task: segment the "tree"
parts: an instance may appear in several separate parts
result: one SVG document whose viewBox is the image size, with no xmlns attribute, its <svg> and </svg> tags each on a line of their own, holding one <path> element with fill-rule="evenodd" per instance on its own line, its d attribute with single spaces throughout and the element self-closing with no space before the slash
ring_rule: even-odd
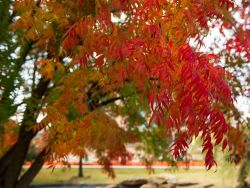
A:
<svg viewBox="0 0 250 188">
<path fill-rule="evenodd" d="M 26 187 L 40 170 L 45 159 L 59 160 L 71 153 L 80 154 L 84 153 L 84 148 L 89 148 L 96 152 L 100 162 L 112 177 L 111 160 L 117 159 L 124 163 L 129 156 L 125 147 L 125 143 L 139 140 L 144 133 L 142 127 L 146 125 L 154 126 L 158 125 L 167 137 L 174 131 L 177 137 L 171 147 L 172 155 L 177 158 L 186 150 L 193 137 L 201 136 L 203 141 L 203 150 L 206 154 L 205 162 L 208 169 L 217 163 L 213 160 L 213 147 L 222 142 L 223 151 L 229 143 L 226 135 L 228 126 L 222 112 L 225 107 L 232 106 L 231 91 L 226 81 L 230 78 L 230 74 L 222 68 L 216 60 L 216 55 L 199 52 L 199 46 L 204 44 L 202 39 L 211 28 L 210 23 L 220 22 L 229 23 L 235 6 L 230 0 L 198 1 L 172 1 L 150 0 L 145 1 L 133 0 L 116 0 L 104 1 L 100 0 L 50 1 L 18 0 L 13 5 L 13 22 L 11 26 L 13 31 L 21 34 L 21 46 L 18 57 L 19 67 L 27 67 L 32 70 L 32 74 L 26 77 L 28 94 L 24 100 L 25 106 L 21 122 L 18 140 L 0 160 L 0 178 L 1 186 L 6 188 L 21 187 Z M 21 168 L 28 150 L 31 141 L 38 133 L 43 131 L 48 144 L 43 148 L 30 168 L 25 174 L 20 175 Z M 127 123 L 125 128 L 119 127 L 114 119 L 118 115 L 124 118 Z M 16 89 L 17 73 L 10 85 Z M 190 44 L 190 39 L 195 39 L 198 44 L 192 48 Z M 24 74 L 22 68 L 15 69 L 18 74 Z M 38 116 L 43 116 L 41 121 L 37 122 Z"/>
</svg>

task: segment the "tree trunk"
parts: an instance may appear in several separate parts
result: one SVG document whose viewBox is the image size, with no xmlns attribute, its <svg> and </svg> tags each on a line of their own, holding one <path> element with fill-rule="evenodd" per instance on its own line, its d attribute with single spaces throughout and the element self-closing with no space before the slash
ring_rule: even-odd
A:
<svg viewBox="0 0 250 188">
<path fill-rule="evenodd" d="M 20 171 L 21 173 L 22 166 L 25 160 L 26 155 L 28 151 L 29 146 L 32 139 L 35 135 L 33 132 L 27 132 L 26 134 L 18 139 L 18 141 L 14 149 L 14 151 L 11 157 L 11 161 L 4 172 L 3 177 L 3 184 L 4 188 L 13 188 L 15 185 L 19 177 Z"/>
<path fill-rule="evenodd" d="M 9 164 L 13 155 L 15 148 L 17 144 L 17 143 L 15 144 L 4 154 L 0 160 L 0 181 L 1 183 L 1 178 L 4 171 Z"/>
<path fill-rule="evenodd" d="M 248 159 L 243 159 L 243 160 L 240 166 L 238 178 L 238 183 L 237 188 L 247 188 L 248 186 L 248 185 L 247 181 L 246 181 L 249 169 L 249 163 Z"/>
<path fill-rule="evenodd" d="M 79 164 L 78 177 L 84 177 L 83 171 L 82 160 L 83 159 L 81 155 L 79 158 Z"/>
<path fill-rule="evenodd" d="M 32 165 L 25 173 L 20 179 L 16 185 L 15 188 L 27 188 L 30 184 L 34 178 L 41 169 L 44 163 L 45 158 L 46 154 L 46 149 L 44 148 L 42 152 L 41 150 L 41 153 L 37 156 L 35 161 L 34 161 Z"/>
</svg>

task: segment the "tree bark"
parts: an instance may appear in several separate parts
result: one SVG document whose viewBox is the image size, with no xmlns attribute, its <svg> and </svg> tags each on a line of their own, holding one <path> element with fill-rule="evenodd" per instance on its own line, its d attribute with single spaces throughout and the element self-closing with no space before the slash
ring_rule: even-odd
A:
<svg viewBox="0 0 250 188">
<path fill-rule="evenodd" d="M 36 159 L 29 169 L 28 169 L 18 182 L 15 187 L 16 188 L 27 188 L 30 184 L 34 178 L 41 169 L 44 163 L 45 158 L 46 154 L 46 148 L 44 148 L 36 158 Z"/>
<path fill-rule="evenodd" d="M 15 148 L 14 154 L 11 159 L 11 161 L 5 171 L 3 177 L 3 184 L 4 188 L 13 188 L 15 185 L 21 171 L 22 166 L 25 160 L 26 155 L 28 151 L 29 146 L 31 141 L 34 136 L 34 133 L 30 132 L 23 135 L 27 137 L 20 137 L 20 138 Z"/>
<path fill-rule="evenodd" d="M 16 146 L 16 144 L 14 144 L 2 157 L 0 160 L 0 181 L 1 183 L 1 178 L 4 171 L 9 164 L 13 155 L 14 150 Z"/>
<path fill-rule="evenodd" d="M 79 159 L 79 166 L 78 173 L 78 177 L 84 177 L 83 171 L 82 160 L 82 156 L 80 156 Z"/>
</svg>

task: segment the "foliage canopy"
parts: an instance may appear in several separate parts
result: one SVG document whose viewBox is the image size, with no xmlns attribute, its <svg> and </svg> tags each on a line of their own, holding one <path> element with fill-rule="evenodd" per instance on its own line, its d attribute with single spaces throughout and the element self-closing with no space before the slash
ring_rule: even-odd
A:
<svg viewBox="0 0 250 188">
<path fill-rule="evenodd" d="M 222 143 L 222 150 L 230 146 L 227 136 L 229 125 L 224 116 L 228 119 L 235 115 L 237 110 L 233 107 L 233 98 L 245 89 L 235 77 L 234 72 L 230 73 L 222 67 L 221 58 L 226 57 L 225 67 L 232 71 L 238 66 L 239 62 L 243 65 L 250 60 L 249 49 L 249 1 L 242 1 L 239 5 L 229 0 L 170 0 L 78 0 L 74 1 L 16 0 L 13 5 L 13 23 L 9 23 L 13 33 L 18 33 L 18 40 L 21 47 L 19 62 L 24 62 L 16 69 L 18 74 L 22 72 L 21 67 L 28 64 L 33 73 L 29 75 L 30 82 L 26 84 L 30 94 L 25 101 L 26 106 L 21 124 L 19 141 L 23 139 L 27 133 L 30 137 L 29 144 L 31 139 L 41 130 L 45 130 L 46 145 L 44 150 L 52 160 L 65 157 L 69 153 L 83 155 L 86 148 L 94 150 L 99 158 L 101 164 L 113 175 L 110 166 L 112 160 L 117 159 L 125 162 L 129 157 L 124 144 L 129 142 L 142 141 L 145 135 L 159 136 L 160 143 L 165 147 L 164 138 L 170 139 L 173 132 L 176 136 L 169 149 L 175 158 L 182 156 L 193 138 L 199 136 L 203 139 L 202 152 L 206 152 L 205 163 L 209 170 L 216 163 L 213 157 L 213 146 Z M 230 30 L 233 34 L 225 39 L 225 44 L 218 54 L 201 52 L 201 47 L 205 45 L 203 38 L 215 27 L 219 28 L 221 34 L 225 36 L 225 30 Z M 234 16 L 236 11 L 245 22 L 238 23 Z M 114 118 L 121 118 L 125 126 L 120 128 Z M 36 121 L 39 116 L 43 116 L 40 122 Z M 7 92 L 7 86 L 0 89 Z M 154 130 L 149 134 L 145 129 Z M 234 86 L 232 92 L 228 84 Z M 11 87 L 17 87 L 11 83 Z M 160 129 L 155 131 L 155 127 Z"/>
</svg>

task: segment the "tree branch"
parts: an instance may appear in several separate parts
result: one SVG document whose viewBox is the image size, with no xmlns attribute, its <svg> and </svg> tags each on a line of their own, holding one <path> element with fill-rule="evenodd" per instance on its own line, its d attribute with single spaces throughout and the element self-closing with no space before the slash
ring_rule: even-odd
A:
<svg viewBox="0 0 250 188">
<path fill-rule="evenodd" d="M 115 101 L 124 99 L 124 97 L 116 97 L 109 99 L 98 104 L 96 107 L 101 107 L 113 102 L 115 102 Z"/>
</svg>

